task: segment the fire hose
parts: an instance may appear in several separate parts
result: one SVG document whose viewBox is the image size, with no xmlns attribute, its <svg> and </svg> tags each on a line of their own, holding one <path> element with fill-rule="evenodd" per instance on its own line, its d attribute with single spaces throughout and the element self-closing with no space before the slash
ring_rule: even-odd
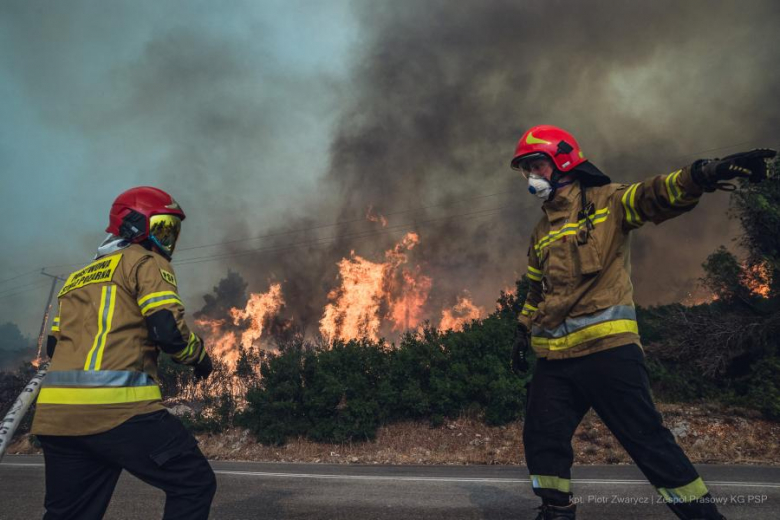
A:
<svg viewBox="0 0 780 520">
<path fill-rule="evenodd" d="M 7 448 L 11 441 L 16 430 L 40 391 L 42 382 L 49 368 L 49 363 L 44 363 L 37 372 L 14 402 L 9 411 L 5 416 L 0 424 L 0 460 L 1 462 Z"/>
</svg>

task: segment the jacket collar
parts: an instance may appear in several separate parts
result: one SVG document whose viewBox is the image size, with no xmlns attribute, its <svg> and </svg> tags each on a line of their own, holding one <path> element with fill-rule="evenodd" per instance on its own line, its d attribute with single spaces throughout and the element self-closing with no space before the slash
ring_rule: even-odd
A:
<svg viewBox="0 0 780 520">
<path fill-rule="evenodd" d="M 575 182 L 556 191 L 555 196 L 552 200 L 543 203 L 542 208 L 546 214 L 550 222 L 557 220 L 560 218 L 569 216 L 572 208 L 578 204 L 578 199 L 581 190 L 579 182 Z"/>
<path fill-rule="evenodd" d="M 94 259 L 97 259 L 120 250 L 126 248 L 131 245 L 131 242 L 111 234 L 109 234 L 104 240 L 98 248 L 97 252 Z"/>
</svg>

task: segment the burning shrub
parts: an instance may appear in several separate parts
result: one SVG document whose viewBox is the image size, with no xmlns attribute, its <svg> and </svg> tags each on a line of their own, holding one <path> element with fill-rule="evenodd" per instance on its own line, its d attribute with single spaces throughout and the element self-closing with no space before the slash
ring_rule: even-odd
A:
<svg viewBox="0 0 780 520">
<path fill-rule="evenodd" d="M 514 296 L 504 294 L 499 302 L 499 310 L 487 318 L 464 325 L 462 330 L 441 332 L 430 326 L 403 335 L 399 344 L 389 346 L 383 341 L 362 340 L 338 341 L 315 348 L 301 339 L 281 345 L 278 355 L 272 356 L 262 365 L 260 381 L 247 393 L 247 408 L 239 417 L 240 424 L 251 429 L 261 443 L 282 444 L 288 437 L 302 435 L 316 441 L 345 442 L 373 439 L 379 426 L 384 423 L 410 419 L 426 419 L 438 424 L 445 417 L 455 417 L 465 412 L 477 413 L 490 425 L 504 424 L 519 417 L 524 407 L 526 378 L 517 378 L 509 369 L 510 350 L 516 327 L 517 302 Z"/>
</svg>

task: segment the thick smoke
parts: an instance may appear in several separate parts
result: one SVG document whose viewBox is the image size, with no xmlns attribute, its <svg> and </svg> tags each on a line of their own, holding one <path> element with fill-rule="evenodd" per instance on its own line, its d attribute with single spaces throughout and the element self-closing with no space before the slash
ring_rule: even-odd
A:
<svg viewBox="0 0 780 520">
<path fill-rule="evenodd" d="M 729 3 L 693 2 L 522 2 L 493 0 L 480 2 L 415 1 L 360 4 L 359 16 L 366 38 L 353 69 L 349 100 L 332 139 L 330 171 L 322 182 L 320 200 L 291 212 L 289 230 L 322 224 L 315 217 L 335 208 L 341 221 L 360 219 L 370 204 L 377 212 L 389 214 L 390 227 L 416 221 L 422 241 L 413 258 L 435 281 L 430 303 L 431 316 L 467 288 L 479 303 L 489 308 L 499 292 L 524 272 L 530 231 L 542 213 L 508 163 L 516 141 L 525 129 L 535 124 L 557 124 L 577 136 L 588 157 L 618 182 L 633 182 L 683 166 L 698 158 L 780 143 L 780 106 L 774 100 L 780 89 L 780 16 L 777 2 Z M 727 218 L 727 196 L 709 195 L 695 212 L 656 228 L 635 232 L 633 256 L 637 301 L 645 304 L 680 300 L 693 290 L 706 255 L 738 233 L 738 226 Z M 259 282 L 270 273 L 284 280 L 289 309 L 311 326 L 316 326 L 329 289 L 335 282 L 335 262 L 352 250 L 376 258 L 400 236 L 400 232 L 350 239 L 361 230 L 378 230 L 375 224 L 349 224 L 303 235 L 286 235 L 264 243 L 287 244 L 327 236 L 340 237 L 330 246 L 244 257 L 242 272 L 255 272 Z M 438 220 L 442 216 L 505 208 L 494 214 Z M 422 207 L 427 210 L 391 215 L 400 210 Z"/>
<path fill-rule="evenodd" d="M 344 31 L 333 5 L 289 2 L 289 11 L 249 2 L 218 11 L 208 2 L 137 4 L 7 2 L 0 9 L 0 60 L 10 77 L 8 118 L 34 113 L 36 123 L 9 129 L 6 136 L 26 135 L 33 166 L 22 170 L 9 159 L 12 144 L 0 143 L 0 167 L 9 180 L 7 230 L 34 228 L 22 238 L 2 235 L 15 251 L 0 261 L 2 267 L 86 261 L 102 234 L 109 203 L 121 190 L 141 183 L 170 189 L 189 213 L 176 262 L 184 296 L 191 304 L 231 267 L 241 273 L 252 291 L 266 291 L 270 280 L 282 281 L 287 313 L 313 333 L 337 278 L 336 262 L 352 252 L 376 261 L 410 229 L 420 233 L 420 244 L 410 254 L 410 264 L 434 279 L 428 312 L 432 321 L 466 289 L 485 309 L 525 271 L 528 236 L 542 212 L 508 164 L 517 139 L 532 124 L 556 124 L 573 132 L 593 162 L 621 183 L 671 171 L 698 158 L 780 143 L 780 73 L 780 5 L 775 1 L 731 2 L 443 1 L 400 0 L 393 2 L 353 2 L 360 28 L 346 82 L 320 63 L 331 60 L 310 46 L 279 54 L 277 46 L 308 38 L 312 33 Z M 637 300 L 641 303 L 678 301 L 692 289 L 706 255 L 738 233 L 738 226 L 727 218 L 727 196 L 709 195 L 692 214 L 635 232 L 633 256 Z M 259 235 L 274 236 L 201 249 L 187 247 Z M 389 219 L 387 229 L 364 219 L 369 206 Z M 328 170 L 313 191 L 310 178 L 325 165 Z M 41 295 L 25 304 L 13 308 L 39 308 Z M 57 259 L 52 259 L 52 237 L 56 237 Z M 330 154 L 322 143 L 329 130 Z"/>
</svg>

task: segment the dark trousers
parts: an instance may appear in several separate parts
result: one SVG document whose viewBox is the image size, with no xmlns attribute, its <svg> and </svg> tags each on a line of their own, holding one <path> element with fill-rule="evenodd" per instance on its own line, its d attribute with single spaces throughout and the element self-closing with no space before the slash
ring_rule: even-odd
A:
<svg viewBox="0 0 780 520">
<path fill-rule="evenodd" d="M 650 482 L 656 487 L 673 489 L 685 486 L 698 478 L 697 472 L 668 429 L 663 425 L 661 416 L 655 407 L 651 397 L 648 374 L 640 346 L 632 344 L 577 358 L 550 361 L 539 358 L 529 391 L 527 412 L 523 435 L 527 462 L 530 474 L 553 478 L 536 479 L 549 485 L 541 487 L 534 486 L 535 493 L 541 497 L 555 501 L 568 502 L 570 494 L 548 484 L 558 477 L 568 483 L 573 460 L 572 437 L 584 414 L 592 407 L 632 458 Z"/>
<path fill-rule="evenodd" d="M 197 441 L 184 427 L 179 420 L 166 410 L 156 412 L 137 416 L 104 433 L 84 436 L 38 436 L 44 451 L 46 488 L 44 520 L 90 520 L 103 518 L 121 472 L 123 468 L 141 480 L 164 491 L 166 495 L 164 520 L 185 520 L 207 519 L 211 503 L 216 490 L 216 479 L 210 465 L 197 446 Z"/>
</svg>

